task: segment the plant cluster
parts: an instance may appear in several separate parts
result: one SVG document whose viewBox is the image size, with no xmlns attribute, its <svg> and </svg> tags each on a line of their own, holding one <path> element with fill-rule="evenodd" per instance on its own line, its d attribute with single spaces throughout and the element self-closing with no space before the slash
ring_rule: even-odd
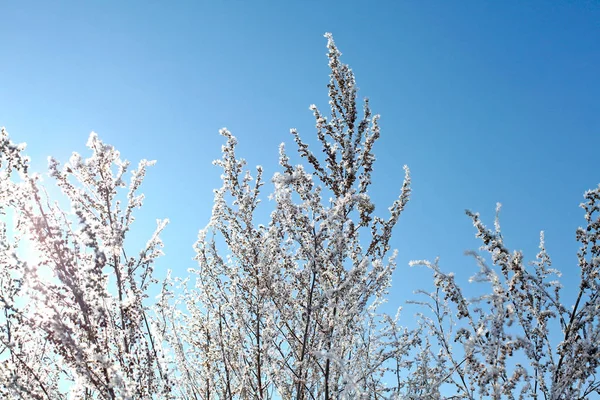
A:
<svg viewBox="0 0 600 400">
<path fill-rule="evenodd" d="M 398 317 L 380 311 L 389 291 L 397 253 L 389 250 L 393 230 L 408 202 L 411 190 L 408 167 L 397 198 L 383 215 L 377 215 L 369 193 L 375 160 L 373 148 L 380 135 L 379 115 L 373 115 L 366 99 L 360 112 L 354 73 L 345 63 L 330 34 L 326 34 L 330 73 L 328 116 L 313 105 L 319 151 L 315 152 L 295 129 L 291 131 L 303 164 L 293 165 L 282 143 L 279 153 L 279 172 L 273 176 L 272 211 L 266 223 L 261 223 L 258 210 L 265 181 L 261 166 L 251 173 L 236 153 L 237 139 L 226 129 L 220 130 L 226 141 L 216 165 L 222 169 L 222 185 L 215 193 L 211 221 L 199 233 L 195 247 L 197 264 L 186 277 L 154 279 L 154 266 L 162 247 L 160 236 L 168 221 L 159 221 L 147 244 L 134 256 L 126 253 L 127 236 L 144 196 L 138 193 L 150 161 L 142 160 L 134 171 L 115 149 L 92 134 L 87 144 L 92 154 L 86 160 L 76 153 L 63 166 L 51 158 L 49 174 L 69 202 L 70 209 L 52 202 L 36 174 L 30 174 L 24 146 L 13 143 L 3 128 L 0 135 L 0 397 L 19 399 L 388 399 L 584 399 L 600 393 L 597 377 L 600 339 L 600 186 L 584 194 L 585 227 L 578 229 L 580 286 L 573 308 L 561 303 L 561 289 L 541 234 L 540 251 L 535 261 L 527 265 L 521 252 L 506 248 L 497 218 L 493 230 L 485 226 L 477 213 L 468 213 L 483 244 L 481 253 L 472 252 L 480 270 L 471 280 L 489 285 L 488 293 L 473 300 L 465 296 L 452 274 L 443 272 L 438 262 L 414 261 L 432 270 L 434 291 L 420 291 L 425 297 L 416 327 L 401 327 Z M 25 257 L 25 244 L 36 257 Z"/>
</svg>

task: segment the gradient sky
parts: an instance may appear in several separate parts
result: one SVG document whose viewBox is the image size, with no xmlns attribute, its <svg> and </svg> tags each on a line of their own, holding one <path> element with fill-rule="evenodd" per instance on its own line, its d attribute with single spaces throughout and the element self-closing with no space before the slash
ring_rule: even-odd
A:
<svg viewBox="0 0 600 400">
<path fill-rule="evenodd" d="M 210 163 L 220 156 L 219 128 L 227 126 L 239 140 L 239 152 L 251 165 L 262 164 L 269 176 L 276 171 L 278 143 L 285 142 L 293 149 L 289 128 L 297 128 L 308 142 L 314 142 L 314 120 L 308 107 L 312 102 L 326 112 L 328 72 L 324 33 L 329 30 L 355 73 L 361 96 L 369 97 L 374 112 L 381 114 L 382 137 L 376 146 L 377 161 L 371 194 L 382 214 L 400 191 L 403 164 L 409 164 L 413 179 L 413 197 L 400 221 L 391 245 L 400 251 L 390 306 L 400 306 L 418 287 L 431 287 L 429 272 L 408 268 L 410 259 L 432 259 L 440 255 L 443 270 L 456 272 L 463 283 L 476 271 L 476 264 L 462 253 L 479 246 L 464 208 L 480 211 L 491 226 L 496 202 L 503 203 L 502 224 L 508 247 L 524 250 L 527 260 L 536 256 L 540 230 L 545 230 L 547 246 L 556 267 L 564 272 L 567 287 L 577 280 L 575 229 L 584 222 L 579 206 L 584 191 L 600 183 L 600 101 L 600 3 L 587 1 L 404 1 L 340 2 L 243 0 L 199 1 L 4 1 L 0 2 L 0 122 L 17 142 L 26 141 L 35 171 L 44 171 L 48 154 L 66 162 L 72 150 L 87 155 L 85 144 L 92 129 L 134 163 L 143 158 L 159 160 L 149 172 L 145 183 L 146 204 L 136 220 L 140 244 L 150 236 L 156 217 L 172 220 L 164 235 L 165 255 L 159 265 L 181 275 L 194 264 L 192 247 L 199 229 L 208 223 L 212 204 L 212 189 L 218 187 L 220 171 Z M 266 202 L 272 186 L 266 185 L 264 198 Z"/>
</svg>

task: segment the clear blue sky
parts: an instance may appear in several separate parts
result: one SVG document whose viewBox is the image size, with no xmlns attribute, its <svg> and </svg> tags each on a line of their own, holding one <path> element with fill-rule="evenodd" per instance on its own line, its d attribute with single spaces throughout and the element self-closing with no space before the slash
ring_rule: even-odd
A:
<svg viewBox="0 0 600 400">
<path fill-rule="evenodd" d="M 535 257 L 540 229 L 544 229 L 550 253 L 571 284 L 577 276 L 574 231 L 584 221 L 579 206 L 583 191 L 600 183 L 600 101 L 600 4 L 592 1 L 427 1 L 231 1 L 4 1 L 0 2 L 0 121 L 17 141 L 27 141 L 36 171 L 44 170 L 48 154 L 66 162 L 72 150 L 85 153 L 85 142 L 92 129 L 134 163 L 141 158 L 158 159 L 145 181 L 146 205 L 138 215 L 138 230 L 148 236 L 156 218 L 168 217 L 172 221 L 164 235 L 166 258 L 160 263 L 181 275 L 190 266 L 197 231 L 209 221 L 213 188 L 218 187 L 220 171 L 210 163 L 221 154 L 218 129 L 226 125 L 240 140 L 239 152 L 253 165 L 262 164 L 270 176 L 276 169 L 278 143 L 284 141 L 293 149 L 289 128 L 295 127 L 312 142 L 314 121 L 308 107 L 313 102 L 326 111 L 328 73 L 324 33 L 329 30 L 355 72 L 361 95 L 371 98 L 373 111 L 382 114 L 382 137 L 375 150 L 378 157 L 372 193 L 382 213 L 401 188 L 402 164 L 408 164 L 413 174 L 413 197 L 400 221 L 392 245 L 401 252 L 391 305 L 400 305 L 412 289 L 427 285 L 428 273 L 408 269 L 407 260 L 441 257 L 441 266 L 466 280 L 477 267 L 462 252 L 480 246 L 464 208 L 480 211 L 491 226 L 496 201 L 503 202 L 502 222 L 508 246 L 525 250 L 527 258 Z"/>
</svg>

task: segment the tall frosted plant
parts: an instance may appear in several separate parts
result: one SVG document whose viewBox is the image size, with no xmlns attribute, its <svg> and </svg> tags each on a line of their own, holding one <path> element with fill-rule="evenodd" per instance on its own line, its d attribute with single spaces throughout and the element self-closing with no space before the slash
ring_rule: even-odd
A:
<svg viewBox="0 0 600 400">
<path fill-rule="evenodd" d="M 375 207 L 368 194 L 375 158 L 372 149 L 380 134 L 379 115 L 373 115 L 366 99 L 359 117 L 356 85 L 353 71 L 340 61 L 340 54 L 331 35 L 326 34 L 330 73 L 329 92 L 330 116 L 325 116 L 314 104 L 310 108 L 315 116 L 317 137 L 324 156 L 320 157 L 312 151 L 296 130 L 291 131 L 304 164 L 292 165 L 283 144 L 280 148 L 280 170 L 273 178 L 274 192 L 270 195 L 274 208 L 267 223 L 260 225 L 256 215 L 264 182 L 260 166 L 254 174 L 244 170 L 245 161 L 235 156 L 236 138 L 224 128 L 221 132 L 227 141 L 223 148 L 223 157 L 214 163 L 223 169 L 221 189 L 216 190 L 211 223 L 200 234 L 196 246 L 198 267 L 193 271 L 197 285 L 186 293 L 184 301 L 189 312 L 176 335 L 181 341 L 181 361 L 186 367 L 193 363 L 193 379 L 187 379 L 188 394 L 197 393 L 204 398 L 271 398 L 275 396 L 299 399 L 322 398 L 328 399 L 360 395 L 370 399 L 394 390 L 382 382 L 391 360 L 400 360 L 410 346 L 388 346 L 393 343 L 407 344 L 408 333 L 400 329 L 393 318 L 380 318 L 376 311 L 387 292 L 395 265 L 395 253 L 389 254 L 389 243 L 393 228 L 409 200 L 410 180 L 407 167 L 399 198 L 392 204 L 386 217 L 374 216 Z"/>
</svg>

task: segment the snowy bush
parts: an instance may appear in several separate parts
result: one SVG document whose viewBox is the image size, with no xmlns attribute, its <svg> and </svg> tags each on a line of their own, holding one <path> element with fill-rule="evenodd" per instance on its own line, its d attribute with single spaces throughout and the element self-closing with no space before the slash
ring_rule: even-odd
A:
<svg viewBox="0 0 600 400">
<path fill-rule="evenodd" d="M 408 202 L 411 189 L 408 167 L 398 196 L 386 212 L 377 214 L 369 192 L 375 160 L 374 145 L 380 135 L 379 116 L 372 113 L 367 99 L 360 109 L 353 71 L 343 62 L 330 34 L 326 34 L 330 72 L 328 115 L 312 105 L 319 148 L 312 150 L 295 129 L 291 132 L 303 164 L 293 165 L 283 144 L 280 149 L 279 172 L 272 177 L 271 214 L 265 222 L 256 215 L 265 183 L 261 166 L 251 173 L 236 153 L 237 139 L 226 129 L 220 130 L 226 142 L 216 163 L 222 170 L 222 187 L 216 190 L 211 221 L 199 233 L 195 246 L 197 263 L 188 276 L 168 277 L 160 283 L 153 277 L 155 261 L 161 254 L 160 234 L 168 222 L 161 220 L 137 255 L 126 254 L 128 232 L 144 196 L 138 192 L 151 161 L 142 160 L 134 171 L 115 149 L 92 134 L 88 142 L 89 159 L 75 153 L 65 165 L 50 159 L 50 175 L 71 204 L 69 210 L 50 199 L 36 174 L 30 173 L 24 146 L 13 143 L 3 128 L 0 137 L 0 393 L 3 398 L 46 399 L 386 399 L 477 399 L 484 398 L 580 399 L 600 393 L 597 379 L 600 339 L 600 186 L 584 195 L 585 227 L 578 229 L 580 285 L 574 306 L 561 303 L 561 287 L 541 235 L 539 255 L 531 264 L 505 246 L 497 219 L 492 230 L 484 225 L 478 214 L 469 212 L 485 254 L 471 253 L 480 269 L 471 280 L 489 285 L 486 296 L 467 299 L 452 273 L 445 273 L 437 262 L 414 261 L 432 269 L 434 292 L 421 291 L 419 323 L 410 329 L 399 324 L 398 316 L 382 313 L 396 264 L 390 241 L 393 229 Z M 25 258 L 22 247 L 28 244 L 37 257 Z"/>
</svg>

